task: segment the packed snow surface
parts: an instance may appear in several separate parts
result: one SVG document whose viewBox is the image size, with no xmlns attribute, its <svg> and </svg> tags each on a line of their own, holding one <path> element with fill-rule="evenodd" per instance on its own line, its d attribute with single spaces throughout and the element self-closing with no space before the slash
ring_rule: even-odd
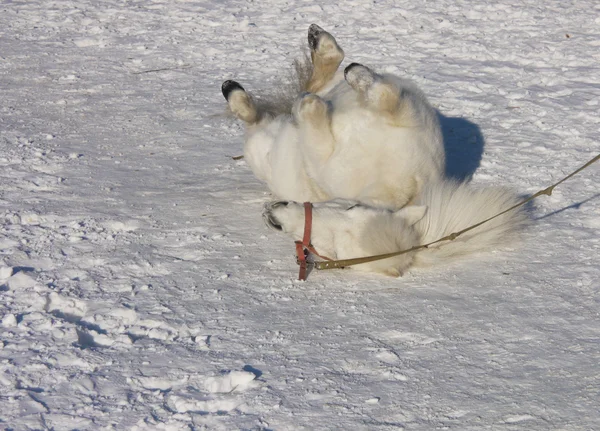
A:
<svg viewBox="0 0 600 431">
<path fill-rule="evenodd" d="M 331 32 L 346 52 L 345 65 L 353 61 L 415 80 L 442 114 L 451 176 L 470 177 L 477 186 L 505 184 L 525 195 L 545 187 L 600 153 L 600 4 L 594 0 L 404 1 L 317 2 L 307 1 L 84 0 L 60 1 L 11 0 L 0 3 L 0 428 L 8 430 L 190 430 L 334 430 L 600 430 L 600 166 L 592 166 L 530 206 L 532 223 L 519 246 L 473 257 L 469 261 L 396 279 L 344 270 L 312 273 L 307 282 L 297 282 L 293 243 L 264 226 L 259 212 L 271 196 L 242 160 L 231 159 L 242 152 L 243 126 L 225 115 L 220 83 L 235 78 L 256 95 L 267 92 L 288 74 L 288 66 L 302 51 L 308 26 L 314 22 Z"/>
</svg>

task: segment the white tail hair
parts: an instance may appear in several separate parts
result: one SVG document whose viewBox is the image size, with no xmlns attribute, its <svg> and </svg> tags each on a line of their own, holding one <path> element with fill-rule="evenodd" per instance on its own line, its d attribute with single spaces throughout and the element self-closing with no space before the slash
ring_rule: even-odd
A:
<svg viewBox="0 0 600 431">
<path fill-rule="evenodd" d="M 450 181 L 444 181 L 426 185 L 414 204 L 427 206 L 427 213 L 415 226 L 421 237 L 421 242 L 425 244 L 460 231 L 496 215 L 518 203 L 518 197 L 512 190 L 502 187 L 477 188 L 465 183 Z M 459 236 L 452 241 L 444 241 L 416 253 L 415 266 L 429 266 L 449 261 L 467 254 L 489 250 L 497 246 L 508 244 L 512 240 L 516 239 L 517 233 L 524 225 L 527 219 L 524 209 L 520 207 L 504 214 L 482 225 Z"/>
</svg>

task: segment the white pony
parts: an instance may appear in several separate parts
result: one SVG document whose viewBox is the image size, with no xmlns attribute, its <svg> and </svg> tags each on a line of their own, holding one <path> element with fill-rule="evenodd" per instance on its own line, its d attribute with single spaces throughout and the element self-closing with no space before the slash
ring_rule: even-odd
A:
<svg viewBox="0 0 600 431">
<path fill-rule="evenodd" d="M 246 123 L 245 159 L 257 177 L 265 182 L 279 199 L 318 202 L 336 198 L 350 199 L 378 208 L 399 209 L 412 202 L 425 184 L 438 181 L 443 176 L 445 163 L 443 140 L 437 112 L 428 102 L 423 93 L 410 81 L 388 74 L 378 74 L 364 66 L 352 63 L 341 73 L 338 68 L 345 55 L 332 36 L 314 23 L 307 31 L 311 61 L 298 68 L 298 85 L 291 89 L 284 89 L 281 97 L 275 101 L 254 100 L 238 82 L 228 80 L 223 83 L 222 90 L 232 113 Z"/>
<path fill-rule="evenodd" d="M 450 181 L 443 181 L 438 183 L 426 185 L 415 199 L 415 204 L 395 211 L 357 205 L 350 206 L 347 202 L 333 201 L 315 205 L 313 210 L 311 243 L 319 254 L 334 259 L 345 259 L 377 255 L 405 250 L 415 246 L 432 242 L 487 219 L 516 204 L 517 196 L 507 189 L 498 187 L 478 189 L 467 184 Z M 429 247 L 398 256 L 350 267 L 358 270 L 382 273 L 397 277 L 412 267 L 425 267 L 440 264 L 471 253 L 489 250 L 498 245 L 504 244 L 515 238 L 517 233 L 526 220 L 525 212 L 520 208 L 506 213 L 458 237 L 453 241 L 444 241 Z M 267 204 L 262 216 L 269 227 L 285 232 L 298 242 L 303 238 L 305 217 L 303 204 L 281 201 Z"/>
</svg>

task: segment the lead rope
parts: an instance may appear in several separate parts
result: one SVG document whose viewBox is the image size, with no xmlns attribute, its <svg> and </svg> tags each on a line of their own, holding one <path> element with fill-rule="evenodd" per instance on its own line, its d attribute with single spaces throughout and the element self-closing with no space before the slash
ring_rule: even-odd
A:
<svg viewBox="0 0 600 431">
<path fill-rule="evenodd" d="M 306 280 L 308 264 L 318 270 L 341 268 L 361 264 L 393 257 L 429 247 L 430 246 L 443 241 L 452 241 L 461 235 L 486 223 L 533 200 L 537 197 L 543 195 L 551 196 L 554 188 L 591 165 L 600 159 L 600 153 L 590 161 L 554 184 L 540 191 L 509 208 L 489 218 L 469 227 L 457 232 L 452 233 L 442 238 L 426 244 L 412 247 L 401 251 L 371 256 L 357 258 L 338 260 L 333 260 L 320 255 L 314 249 L 310 243 L 310 237 L 312 225 L 312 206 L 309 202 L 304 203 L 305 213 L 305 224 L 304 237 L 302 242 L 296 240 L 296 249 L 300 266 L 300 280 Z M 308 262 L 307 258 L 309 251 L 325 260 L 321 261 Z"/>
</svg>

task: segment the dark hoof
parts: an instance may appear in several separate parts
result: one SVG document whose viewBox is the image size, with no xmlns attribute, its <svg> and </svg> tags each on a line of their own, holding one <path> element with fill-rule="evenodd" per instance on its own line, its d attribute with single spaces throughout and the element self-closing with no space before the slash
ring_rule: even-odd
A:
<svg viewBox="0 0 600 431">
<path fill-rule="evenodd" d="M 361 93 L 365 92 L 375 81 L 377 79 L 377 75 L 373 71 L 367 67 L 358 63 L 353 63 L 345 68 L 344 73 L 344 78 L 353 89 Z"/>
<path fill-rule="evenodd" d="M 365 67 L 358 63 L 351 63 L 351 64 L 347 66 L 344 70 L 344 76 L 346 80 L 347 78 L 348 73 L 352 70 L 350 69 L 352 69 L 356 67 Z"/>
<path fill-rule="evenodd" d="M 232 91 L 236 90 L 240 90 L 245 91 L 243 87 L 238 83 L 232 80 L 228 80 L 222 83 L 222 92 L 226 100 L 228 100 L 230 95 Z"/>
<path fill-rule="evenodd" d="M 311 24 L 308 31 L 308 42 L 310 49 L 314 51 L 315 50 L 317 49 L 318 45 L 319 36 L 324 32 L 325 32 L 322 28 L 315 24 Z"/>
</svg>

